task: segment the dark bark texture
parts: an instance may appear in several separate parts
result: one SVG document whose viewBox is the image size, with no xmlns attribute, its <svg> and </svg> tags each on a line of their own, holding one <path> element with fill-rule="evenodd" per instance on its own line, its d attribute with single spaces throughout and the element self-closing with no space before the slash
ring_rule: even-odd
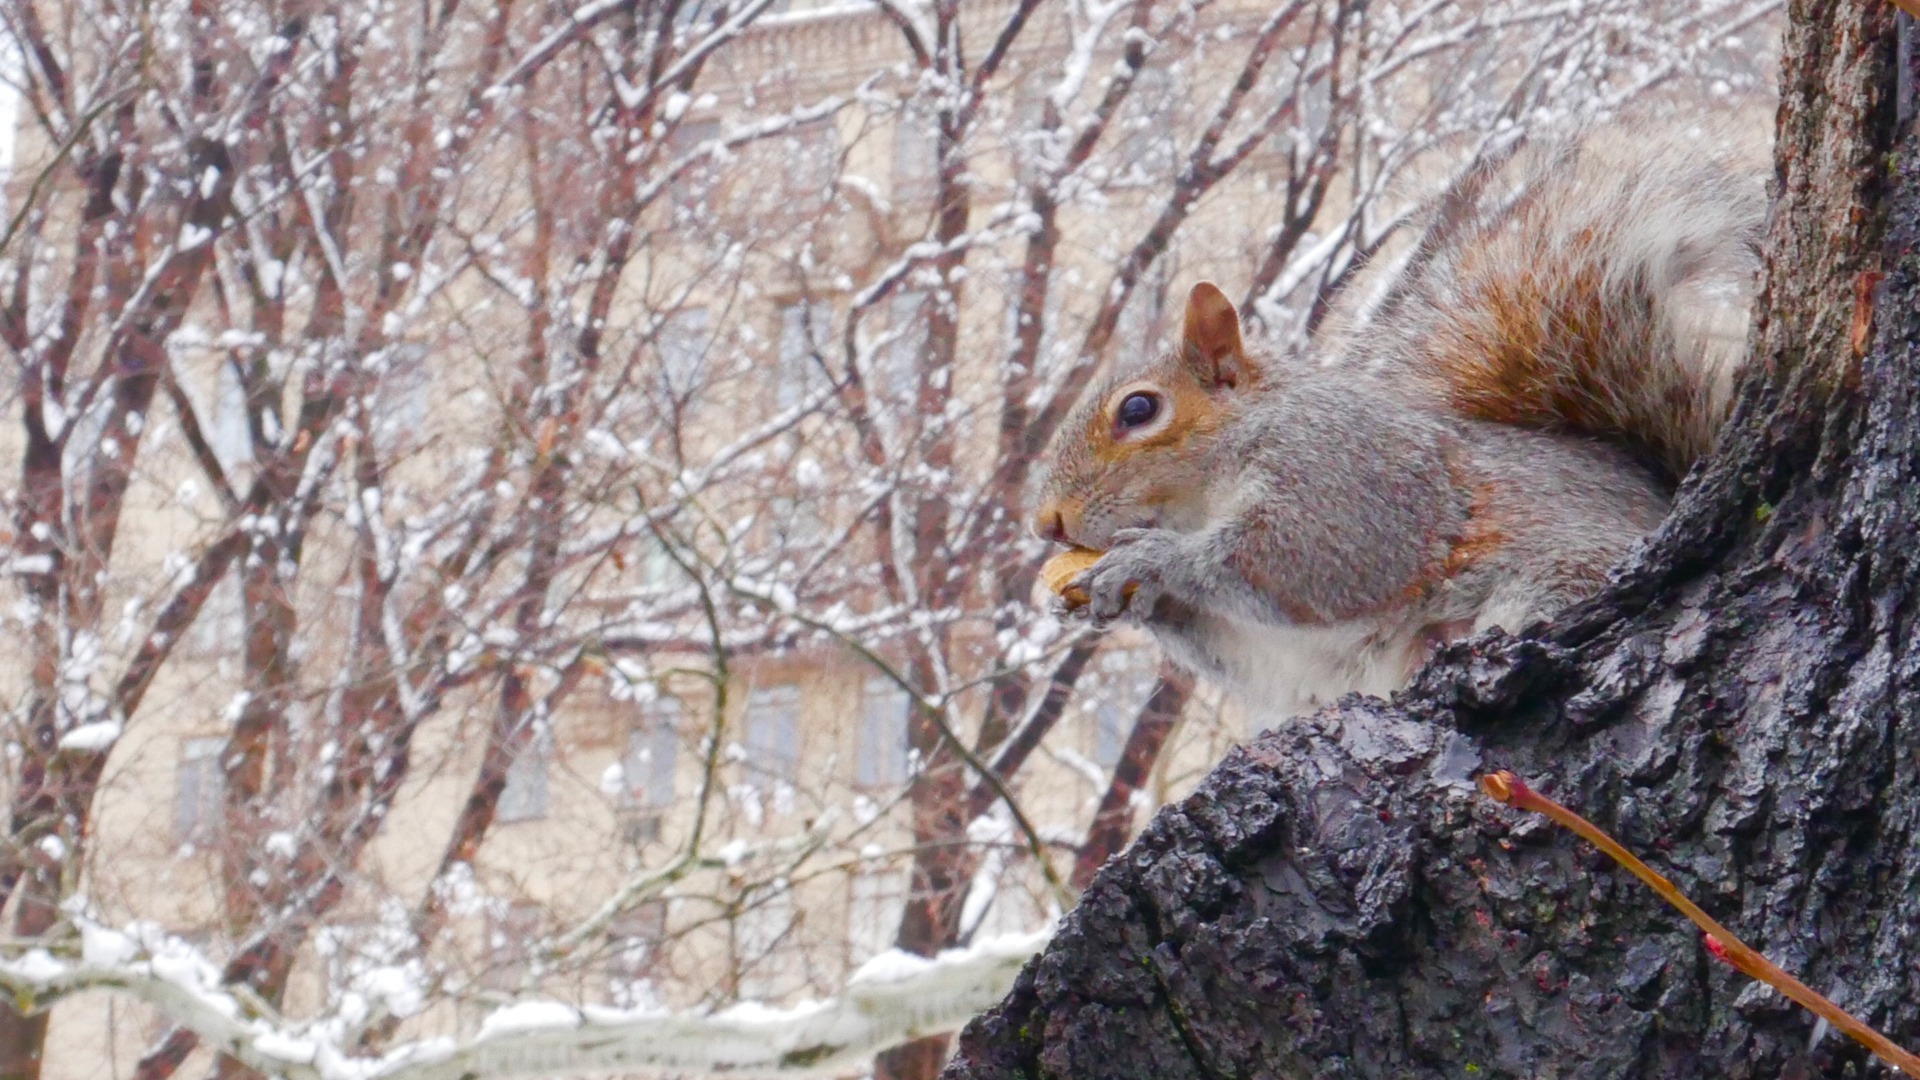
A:
<svg viewBox="0 0 1920 1080">
<path fill-rule="evenodd" d="M 1882 0 L 1793 0 L 1789 9 L 1768 258 L 1751 368 L 1717 455 L 1693 475 L 1667 524 L 1620 572 L 1608 592 L 1549 627 L 1452 646 L 1393 704 L 1357 699 L 1259 738 L 1227 758 L 1191 799 L 1162 811 L 1137 842 L 1098 874 L 1046 953 L 1029 965 L 1004 1003 L 969 1026 L 945 1075 L 954 1080 L 1018 1077 L 1854 1077 L 1882 1069 L 1842 1035 L 1814 1039 L 1815 1018 L 1708 956 L 1694 927 L 1576 837 L 1477 795 L 1472 780 L 1505 766 L 1611 831 L 1756 948 L 1908 1047 L 1920 1046 L 1920 309 L 1920 159 L 1912 140 L 1896 20 Z"/>
</svg>

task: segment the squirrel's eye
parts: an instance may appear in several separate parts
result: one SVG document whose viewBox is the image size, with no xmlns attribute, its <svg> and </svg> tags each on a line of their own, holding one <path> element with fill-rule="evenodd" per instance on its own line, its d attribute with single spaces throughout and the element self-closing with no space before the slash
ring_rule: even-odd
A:
<svg viewBox="0 0 1920 1080">
<path fill-rule="evenodd" d="M 1116 412 L 1116 420 L 1122 428 L 1137 428 L 1152 422 L 1158 414 L 1160 407 L 1158 396 L 1149 393 L 1135 392 L 1123 399 Z"/>
</svg>

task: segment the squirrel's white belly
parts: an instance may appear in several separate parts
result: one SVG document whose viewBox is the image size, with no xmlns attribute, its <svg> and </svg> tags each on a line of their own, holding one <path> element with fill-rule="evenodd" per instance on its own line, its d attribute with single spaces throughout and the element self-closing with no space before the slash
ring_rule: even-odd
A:
<svg viewBox="0 0 1920 1080">
<path fill-rule="evenodd" d="M 1378 620 L 1360 620 L 1316 626 L 1285 626 L 1251 622 L 1211 614 L 1200 616 L 1193 627 L 1160 635 L 1177 660 L 1223 681 L 1261 719 L 1278 719 L 1312 712 L 1350 692 L 1384 696 L 1402 688 L 1425 656 L 1424 641 L 1416 628 Z"/>
</svg>

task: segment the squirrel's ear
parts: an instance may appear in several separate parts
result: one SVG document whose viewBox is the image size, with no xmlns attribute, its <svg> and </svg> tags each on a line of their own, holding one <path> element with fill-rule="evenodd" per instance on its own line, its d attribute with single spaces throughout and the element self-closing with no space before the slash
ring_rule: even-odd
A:
<svg viewBox="0 0 1920 1080">
<path fill-rule="evenodd" d="M 1243 349 L 1237 313 L 1234 306 L 1217 286 L 1203 280 L 1192 288 L 1185 313 L 1180 358 L 1202 385 L 1210 389 L 1221 386 L 1234 387 L 1246 383 L 1251 373 Z"/>
</svg>

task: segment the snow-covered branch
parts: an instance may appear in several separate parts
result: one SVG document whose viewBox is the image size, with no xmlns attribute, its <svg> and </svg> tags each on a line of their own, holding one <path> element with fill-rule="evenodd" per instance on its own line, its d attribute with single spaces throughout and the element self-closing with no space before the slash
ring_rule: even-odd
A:
<svg viewBox="0 0 1920 1080">
<path fill-rule="evenodd" d="M 294 1080 L 460 1080 L 473 1077 L 574 1076 L 643 1069 L 734 1076 L 795 1076 L 827 1074 L 857 1064 L 878 1050 L 915 1037 L 951 1031 L 1005 995 L 1018 971 L 1045 943 L 1052 931 L 993 938 L 928 959 L 892 950 L 863 964 L 835 997 L 780 1009 L 749 1001 L 709 1014 L 673 1013 L 527 999 L 491 1012 L 473 1038 L 459 1043 L 441 1038 L 399 1044 L 378 1058 L 359 1057 L 339 1043 L 337 1021 L 290 1025 L 217 983 L 214 968 L 176 938 L 143 944 L 134 936 L 83 924 L 83 958 L 59 959 L 39 948 L 0 962 L 0 984 L 18 1001 L 46 1004 L 82 990 L 111 990 L 145 1001 L 198 1034 L 202 1040 L 261 1072 Z"/>
</svg>

